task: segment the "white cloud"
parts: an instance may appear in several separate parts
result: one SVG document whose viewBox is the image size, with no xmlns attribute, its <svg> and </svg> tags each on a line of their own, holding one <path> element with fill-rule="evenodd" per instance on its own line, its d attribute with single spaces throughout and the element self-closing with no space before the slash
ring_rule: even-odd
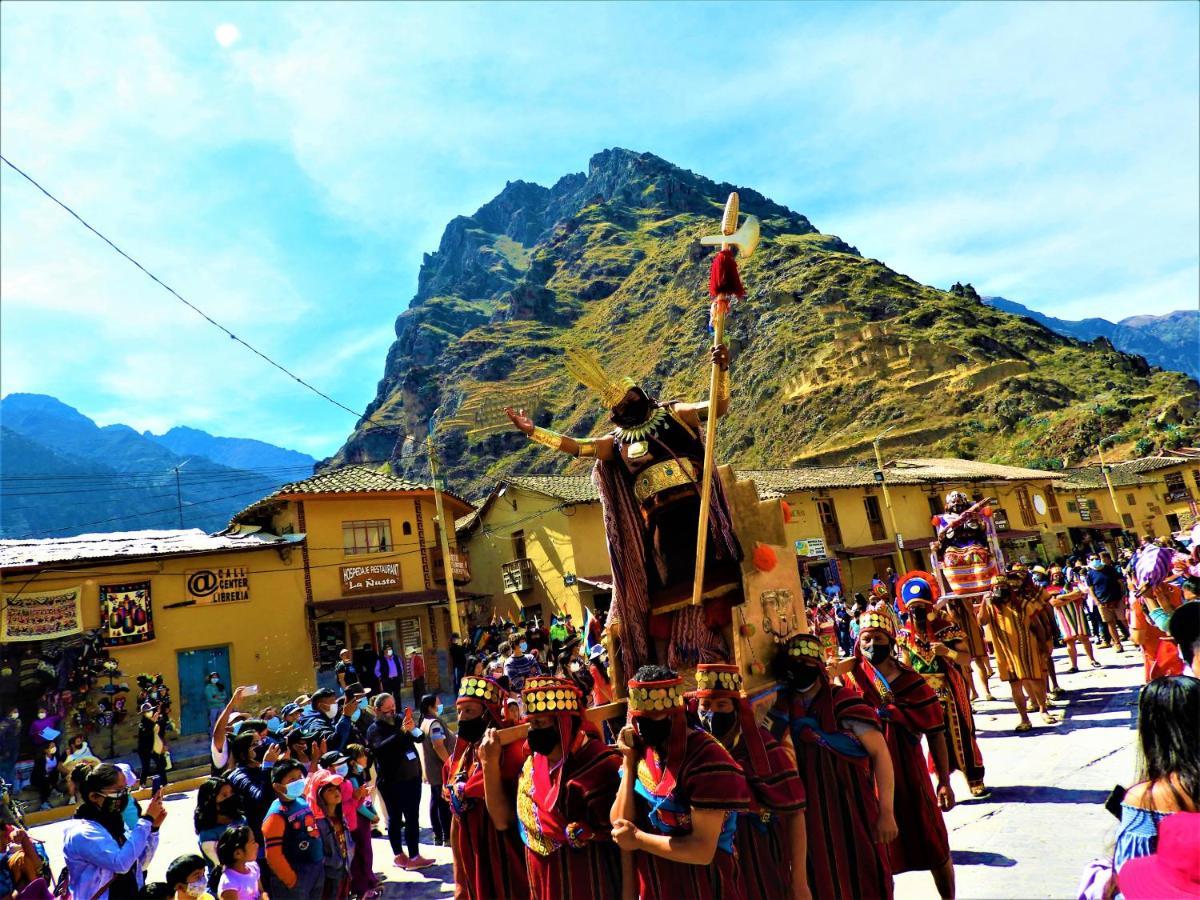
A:
<svg viewBox="0 0 1200 900">
<path fill-rule="evenodd" d="M 224 48 L 229 48 L 240 39 L 240 31 L 237 26 L 231 23 L 224 23 L 216 27 L 214 32 L 214 36 L 217 42 Z"/>
</svg>

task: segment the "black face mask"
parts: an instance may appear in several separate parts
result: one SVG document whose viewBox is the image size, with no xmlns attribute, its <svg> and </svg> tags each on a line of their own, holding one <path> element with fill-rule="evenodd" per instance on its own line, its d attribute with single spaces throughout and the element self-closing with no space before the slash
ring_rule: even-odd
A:
<svg viewBox="0 0 1200 900">
<path fill-rule="evenodd" d="M 237 796 L 230 796 L 218 802 L 216 805 L 217 812 L 229 818 L 236 818 L 240 816 L 241 810 Z"/>
<path fill-rule="evenodd" d="M 119 794 L 109 797 L 104 797 L 100 808 L 103 813 L 107 815 L 120 815 L 124 809 L 129 799 L 129 794 L 128 790 L 123 790 Z"/>
<path fill-rule="evenodd" d="M 913 607 L 912 612 L 913 620 L 919 625 L 923 625 L 927 622 L 928 616 L 928 611 L 923 607 Z"/>
<path fill-rule="evenodd" d="M 646 421 L 650 415 L 651 407 L 649 399 L 639 390 L 637 400 L 632 402 L 627 401 L 621 402 L 619 412 L 614 410 L 611 415 L 611 421 L 618 426 L 629 427 L 639 425 Z"/>
<path fill-rule="evenodd" d="M 864 654 L 872 665 L 878 665 L 890 656 L 890 652 L 891 648 L 889 644 L 872 644 Z"/>
<path fill-rule="evenodd" d="M 787 675 L 787 681 L 794 690 L 801 692 L 809 690 L 819 677 L 819 670 L 816 666 L 802 665 L 796 665 L 789 668 Z"/>
<path fill-rule="evenodd" d="M 701 714 L 701 721 L 705 729 L 711 734 L 718 737 L 726 734 L 733 728 L 737 721 L 737 715 L 736 711 L 722 712 L 713 711 L 706 714 Z"/>
<path fill-rule="evenodd" d="M 487 727 L 487 723 L 482 715 L 473 719 L 464 721 L 460 721 L 458 728 L 458 736 L 469 743 L 476 743 L 482 738 Z"/>
<path fill-rule="evenodd" d="M 639 736 L 646 745 L 653 747 L 661 747 L 666 743 L 670 735 L 672 724 L 671 718 L 651 719 L 644 717 L 638 717 L 635 721 L 635 727 Z"/>
<path fill-rule="evenodd" d="M 530 729 L 527 734 L 527 740 L 530 751 L 538 754 L 547 755 L 553 752 L 560 742 L 560 736 L 558 728 L 552 726 L 543 728 Z"/>
</svg>

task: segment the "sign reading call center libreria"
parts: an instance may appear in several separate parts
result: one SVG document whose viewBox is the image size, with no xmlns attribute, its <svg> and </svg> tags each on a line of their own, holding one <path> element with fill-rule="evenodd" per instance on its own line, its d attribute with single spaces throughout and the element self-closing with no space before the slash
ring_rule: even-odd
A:
<svg viewBox="0 0 1200 900">
<path fill-rule="evenodd" d="M 189 571 L 185 573 L 187 597 L 198 605 L 248 601 L 250 597 L 247 567 L 224 567 Z"/>
<path fill-rule="evenodd" d="M 380 563 L 372 564 L 341 566 L 342 594 L 355 594 L 401 590 L 400 563 Z"/>
</svg>

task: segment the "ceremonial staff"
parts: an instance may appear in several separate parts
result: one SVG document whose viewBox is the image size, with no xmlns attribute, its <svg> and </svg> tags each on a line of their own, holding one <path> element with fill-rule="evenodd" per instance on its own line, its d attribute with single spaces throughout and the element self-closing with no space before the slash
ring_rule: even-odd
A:
<svg viewBox="0 0 1200 900">
<path fill-rule="evenodd" d="M 758 218 L 748 215 L 742 227 L 738 229 L 739 205 L 738 193 L 732 192 L 728 197 L 722 219 L 720 235 L 702 237 L 700 243 L 704 245 L 720 245 L 720 250 L 714 260 L 710 271 L 709 294 L 713 298 L 710 309 L 710 322 L 714 336 L 714 348 L 724 345 L 725 320 L 733 297 L 744 297 L 746 293 L 738 272 L 737 257 L 749 258 L 758 244 L 760 232 Z M 692 604 L 699 605 L 702 599 L 712 482 L 714 467 L 717 418 L 716 409 L 720 399 L 723 378 L 727 380 L 730 374 L 714 362 L 711 370 L 703 469 Z"/>
</svg>

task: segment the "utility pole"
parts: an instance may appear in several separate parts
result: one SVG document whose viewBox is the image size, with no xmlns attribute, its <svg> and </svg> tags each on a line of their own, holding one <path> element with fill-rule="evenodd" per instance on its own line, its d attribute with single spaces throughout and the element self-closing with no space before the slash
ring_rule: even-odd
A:
<svg viewBox="0 0 1200 900">
<path fill-rule="evenodd" d="M 180 473 L 180 469 L 188 463 L 191 459 L 186 459 L 181 463 L 174 467 L 176 484 L 178 519 L 178 526 L 181 531 L 184 527 L 183 512 L 181 492 Z"/>
<path fill-rule="evenodd" d="M 431 416 L 427 431 L 427 449 L 433 488 L 436 512 L 440 533 L 440 547 L 446 581 L 446 587 L 451 626 L 451 633 L 461 633 L 461 625 L 458 608 L 452 558 L 448 534 L 455 527 L 452 519 L 447 526 L 444 509 L 441 487 L 441 480 L 437 470 L 437 459 L 434 441 L 435 422 Z M 447 646 L 449 646 L 449 636 L 447 636 Z"/>
<path fill-rule="evenodd" d="M 884 469 L 880 448 L 880 440 L 897 426 L 892 425 L 874 439 L 872 443 L 877 464 L 878 480 L 881 486 L 885 502 L 893 528 L 895 545 L 895 555 L 897 563 L 896 576 L 900 577 L 907 569 L 903 558 L 901 544 L 901 535 L 890 498 L 890 494 L 885 480 Z"/>
<path fill-rule="evenodd" d="M 1103 455 L 1103 446 L 1104 442 L 1118 437 L 1114 434 L 1101 439 L 1098 443 L 1097 447 L 1101 468 L 1113 506 L 1117 522 L 1123 535 L 1125 534 L 1125 529 L 1117 503 L 1117 497 L 1111 479 L 1109 472 L 1109 467 L 1105 462 Z"/>
</svg>

